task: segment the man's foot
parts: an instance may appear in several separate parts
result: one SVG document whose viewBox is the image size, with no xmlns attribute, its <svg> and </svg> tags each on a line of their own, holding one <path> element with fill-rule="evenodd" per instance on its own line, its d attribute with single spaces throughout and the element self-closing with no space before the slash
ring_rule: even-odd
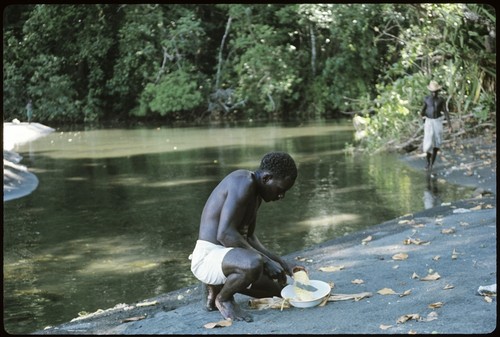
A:
<svg viewBox="0 0 500 337">
<path fill-rule="evenodd" d="M 204 284 L 203 282 L 204 294 L 206 298 L 205 309 L 209 311 L 213 311 L 217 309 L 215 302 L 215 300 L 222 287 L 222 285 L 212 285 Z"/>
<path fill-rule="evenodd" d="M 253 320 L 252 316 L 242 310 L 236 302 L 232 299 L 228 301 L 220 301 L 217 297 L 215 303 L 222 315 L 226 320 L 241 321 L 252 322 Z"/>
</svg>

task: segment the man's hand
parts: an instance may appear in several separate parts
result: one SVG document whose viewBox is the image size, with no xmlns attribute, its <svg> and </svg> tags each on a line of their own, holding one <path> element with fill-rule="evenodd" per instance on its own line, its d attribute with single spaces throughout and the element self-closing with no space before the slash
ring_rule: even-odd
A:
<svg viewBox="0 0 500 337">
<path fill-rule="evenodd" d="M 264 273 L 266 274 L 273 279 L 277 279 L 281 284 L 282 282 L 286 283 L 286 270 L 277 262 L 268 258 L 266 259 L 268 260 L 264 262 Z"/>
</svg>

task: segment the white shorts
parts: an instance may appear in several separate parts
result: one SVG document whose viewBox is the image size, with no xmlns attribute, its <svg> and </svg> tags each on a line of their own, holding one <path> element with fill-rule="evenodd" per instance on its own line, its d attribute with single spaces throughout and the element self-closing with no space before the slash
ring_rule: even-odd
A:
<svg viewBox="0 0 500 337">
<path fill-rule="evenodd" d="M 434 119 L 426 118 L 425 120 L 424 129 L 423 152 L 432 152 L 432 148 L 440 148 L 441 146 L 443 135 L 443 117 Z"/>
<path fill-rule="evenodd" d="M 221 245 L 217 245 L 207 241 L 197 240 L 194 250 L 190 257 L 191 261 L 191 270 L 195 277 L 206 284 L 215 285 L 224 284 L 227 278 L 222 271 L 222 262 L 226 254 L 233 248 L 231 247 L 225 247 Z"/>
</svg>

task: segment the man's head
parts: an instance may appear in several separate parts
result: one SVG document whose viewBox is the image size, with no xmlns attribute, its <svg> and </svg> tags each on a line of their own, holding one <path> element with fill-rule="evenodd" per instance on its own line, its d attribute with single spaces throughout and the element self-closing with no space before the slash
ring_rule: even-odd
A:
<svg viewBox="0 0 500 337">
<path fill-rule="evenodd" d="M 258 171 L 258 175 L 260 182 L 260 193 L 265 202 L 283 199 L 286 191 L 292 187 L 297 177 L 297 168 L 295 163 L 291 156 L 284 152 L 270 152 L 263 157 Z"/>
</svg>

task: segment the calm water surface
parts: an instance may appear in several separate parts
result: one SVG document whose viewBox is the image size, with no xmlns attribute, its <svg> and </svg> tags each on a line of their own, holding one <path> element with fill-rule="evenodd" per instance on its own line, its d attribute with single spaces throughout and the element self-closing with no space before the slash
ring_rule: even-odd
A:
<svg viewBox="0 0 500 337">
<path fill-rule="evenodd" d="M 296 125 L 233 125 L 180 128 L 161 128 L 107 129 L 63 132 L 59 131 L 16 149 L 24 158 L 21 163 L 28 166 L 39 178 L 39 186 L 31 195 L 4 203 L 4 328 L 11 333 L 27 333 L 69 321 L 83 311 L 91 312 L 112 307 L 118 303 L 132 303 L 173 290 L 197 283 L 190 271 L 188 258 L 196 241 L 201 211 L 210 192 L 226 174 L 238 168 L 256 169 L 264 153 L 275 150 L 287 151 L 295 158 L 299 169 L 298 179 L 283 201 L 262 205 L 259 214 L 257 232 L 262 242 L 279 254 L 286 254 L 412 212 L 424 209 L 426 203 L 440 203 L 463 198 L 468 191 L 452 185 L 436 182 L 429 186 L 423 173 L 409 168 L 392 155 L 354 156 L 344 154 L 345 144 L 352 141 L 353 130 L 349 122 L 321 121 Z"/>
</svg>

